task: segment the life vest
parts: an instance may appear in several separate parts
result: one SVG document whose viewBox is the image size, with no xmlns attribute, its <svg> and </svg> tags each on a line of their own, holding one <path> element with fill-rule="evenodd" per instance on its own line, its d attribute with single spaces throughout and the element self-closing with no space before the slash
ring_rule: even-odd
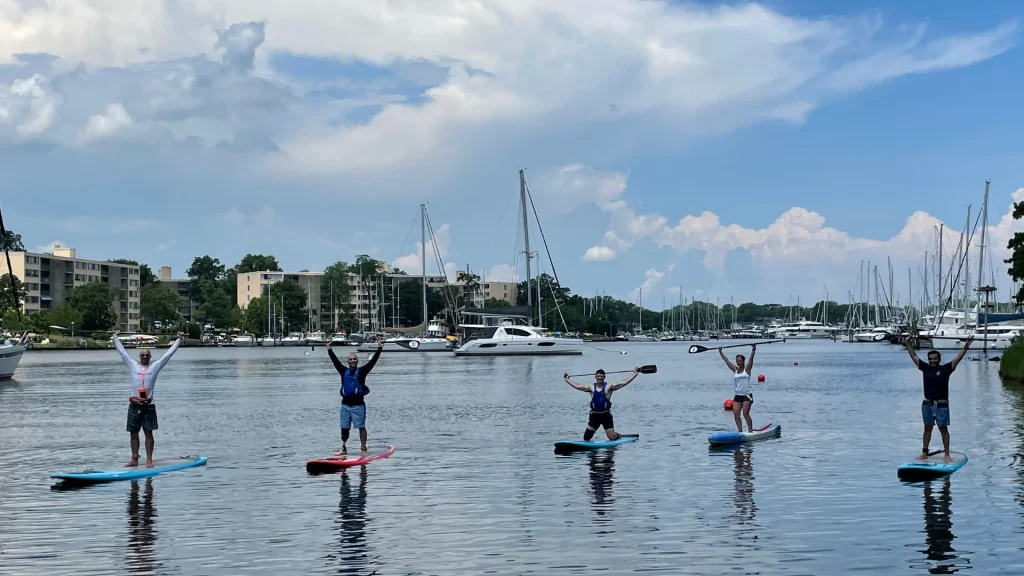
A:
<svg viewBox="0 0 1024 576">
<path fill-rule="evenodd" d="M 597 383 L 592 384 L 592 399 L 590 405 L 591 410 L 597 412 L 605 412 L 611 409 L 611 403 L 607 393 L 608 384 L 606 382 L 604 385 L 599 391 L 597 387 Z"/>
<path fill-rule="evenodd" d="M 369 393 L 369 389 L 358 380 L 358 368 L 348 368 L 343 375 L 343 382 L 340 394 L 345 397 L 352 396 L 362 396 Z"/>
</svg>

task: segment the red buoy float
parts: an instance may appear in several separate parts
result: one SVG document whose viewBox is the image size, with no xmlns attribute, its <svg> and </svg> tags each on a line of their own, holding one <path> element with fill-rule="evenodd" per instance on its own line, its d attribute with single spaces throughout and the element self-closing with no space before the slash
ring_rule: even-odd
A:
<svg viewBox="0 0 1024 576">
<path fill-rule="evenodd" d="M 763 374 L 759 374 L 757 378 L 757 381 L 760 382 L 765 382 L 766 379 L 764 375 Z"/>
<path fill-rule="evenodd" d="M 724 402 L 724 409 L 727 410 L 732 410 L 734 402 L 733 399 L 726 399 Z"/>
</svg>

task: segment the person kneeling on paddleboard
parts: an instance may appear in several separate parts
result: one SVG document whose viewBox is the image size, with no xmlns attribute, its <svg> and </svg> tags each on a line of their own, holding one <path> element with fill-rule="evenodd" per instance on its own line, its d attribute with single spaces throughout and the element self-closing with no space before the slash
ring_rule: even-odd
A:
<svg viewBox="0 0 1024 576">
<path fill-rule="evenodd" d="M 370 391 L 365 382 L 366 377 L 376 363 L 383 349 L 383 339 L 377 339 L 378 348 L 369 361 L 363 366 L 358 366 L 358 357 L 356 353 L 350 353 L 347 358 L 348 367 L 342 365 L 332 349 L 331 343 L 327 345 L 328 354 L 335 368 L 341 375 L 342 385 L 340 391 L 342 399 L 339 416 L 341 431 L 342 449 L 334 454 L 339 456 L 348 454 L 346 444 L 350 434 L 350 427 L 357 427 L 359 431 L 362 452 L 366 452 L 368 448 L 367 441 L 367 431 L 365 427 L 366 408 L 364 398 Z"/>
<path fill-rule="evenodd" d="M 749 432 L 753 432 L 752 419 L 750 415 L 753 399 L 752 387 L 750 376 L 756 351 L 756 344 L 751 344 L 751 359 L 748 363 L 742 354 L 735 355 L 736 363 L 734 364 L 726 357 L 721 346 L 717 348 L 721 357 L 733 373 L 734 383 L 733 412 L 738 432 L 743 433 L 741 413 L 746 422 Z"/>
<path fill-rule="evenodd" d="M 609 441 L 617 440 L 622 436 L 614 428 L 610 398 L 613 392 L 629 384 L 639 375 L 640 369 L 636 368 L 630 376 L 624 380 L 614 384 L 608 384 L 605 380 L 605 371 L 600 369 L 595 372 L 595 383 L 589 386 L 572 381 L 567 373 L 563 374 L 565 381 L 574 388 L 587 393 L 591 394 L 590 413 L 587 427 L 584 434 L 584 441 L 590 442 L 598 428 L 603 426 Z"/>
<path fill-rule="evenodd" d="M 116 349 L 125 364 L 129 367 L 132 383 L 132 390 L 127 420 L 127 430 L 130 434 L 131 459 L 126 466 L 133 467 L 138 465 L 140 444 L 139 433 L 140 429 L 145 433 L 146 459 L 146 468 L 152 468 L 155 443 L 153 432 L 158 429 L 158 423 L 156 407 L 153 403 L 153 399 L 158 373 L 183 342 L 183 333 L 179 332 L 174 343 L 158 360 L 151 362 L 151 350 L 144 348 L 140 350 L 138 363 L 129 356 L 118 337 L 119 331 L 114 329 L 112 339 Z"/>
<path fill-rule="evenodd" d="M 930 442 L 933 426 L 938 425 L 943 444 L 945 462 L 949 464 L 952 460 L 950 454 L 950 439 L 947 427 L 950 422 L 950 415 L 948 397 L 949 378 L 965 355 L 975 336 L 969 335 L 964 346 L 951 362 L 940 365 L 941 355 L 937 350 L 930 350 L 927 355 L 928 363 L 923 363 L 916 354 L 909 337 L 904 339 L 904 344 L 911 358 L 922 372 L 924 399 L 921 407 L 924 426 L 922 454 L 917 457 L 918 461 L 928 459 Z"/>
</svg>

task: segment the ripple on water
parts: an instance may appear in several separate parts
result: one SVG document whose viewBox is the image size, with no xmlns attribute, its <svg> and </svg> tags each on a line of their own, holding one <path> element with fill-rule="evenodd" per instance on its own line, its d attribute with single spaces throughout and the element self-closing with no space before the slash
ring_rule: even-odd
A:
<svg viewBox="0 0 1024 576">
<path fill-rule="evenodd" d="M 395 455 L 362 468 L 316 477 L 305 474 L 304 461 L 337 449 L 337 375 L 323 353 L 292 349 L 183 349 L 160 376 L 158 455 L 207 454 L 208 466 L 140 481 L 54 492 L 47 476 L 56 470 L 119 465 L 127 458 L 123 368 L 113 353 L 27 354 L 15 382 L 0 384 L 0 572 L 15 574 L 281 574 L 300 570 L 315 574 L 490 574 L 687 573 L 835 574 L 1024 573 L 1024 391 L 1001 385 L 989 363 L 963 363 L 953 377 L 953 442 L 972 457 L 968 465 L 949 480 L 913 484 L 897 482 L 894 466 L 915 454 L 920 441 L 920 375 L 896 346 L 798 342 L 758 349 L 756 371 L 769 377 L 755 392 L 754 423 L 782 422 L 783 437 L 735 449 L 708 450 L 707 433 L 734 426 L 721 401 L 732 395 L 729 374 L 713 354 L 688 355 L 684 343 L 629 344 L 630 358 L 588 351 L 581 359 L 458 359 L 443 355 L 385 355 L 371 377 L 368 416 L 372 445 L 395 444 Z M 611 450 L 563 456 L 552 454 L 554 440 L 582 436 L 588 397 L 564 385 L 560 374 L 657 362 L 659 374 L 643 376 L 614 396 L 617 429 L 641 434 L 640 441 Z"/>
</svg>

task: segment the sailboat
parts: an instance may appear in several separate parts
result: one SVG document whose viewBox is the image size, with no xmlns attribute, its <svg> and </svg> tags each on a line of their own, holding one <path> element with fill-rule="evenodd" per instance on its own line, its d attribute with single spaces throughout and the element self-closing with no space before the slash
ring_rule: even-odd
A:
<svg viewBox="0 0 1024 576">
<path fill-rule="evenodd" d="M 28 346 L 29 330 L 24 330 L 18 339 L 7 338 L 0 345 L 0 380 L 6 380 L 12 378 Z M 5 246 L 5 253 L 8 272 L 8 276 L 15 299 L 14 307 L 18 312 L 19 324 L 22 320 L 21 303 L 14 285 L 14 276 L 8 251 Z M 4 226 L 1 211 L 0 213 L 0 233 L 6 238 L 7 232 Z"/>
<path fill-rule="evenodd" d="M 633 342 L 648 342 L 655 341 L 655 338 L 647 334 L 643 333 L 642 322 L 642 313 L 643 309 L 642 304 L 642 286 L 639 289 L 638 303 L 639 311 L 639 322 L 638 329 L 632 334 L 627 337 L 627 340 Z"/>
<path fill-rule="evenodd" d="M 383 348 L 384 352 L 443 352 L 451 350 L 451 343 L 445 336 L 445 327 L 437 321 L 428 322 L 427 293 L 426 258 L 426 213 L 425 204 L 421 204 L 421 240 L 422 316 L 423 320 L 422 335 L 417 337 L 392 337 L 385 339 Z M 377 343 L 371 341 L 363 344 L 357 349 L 361 352 L 371 352 L 377 350 Z"/>
<path fill-rule="evenodd" d="M 541 287 L 540 274 L 537 279 L 537 326 L 533 326 L 533 296 L 530 286 L 531 280 L 527 193 L 524 172 L 519 170 L 520 194 L 526 262 L 527 305 L 504 309 L 498 308 L 466 309 L 462 315 L 481 318 L 482 324 L 459 324 L 463 332 L 463 343 L 453 352 L 457 356 L 526 356 L 583 355 L 583 339 L 546 336 L 547 330 L 543 328 L 540 294 Z M 516 323 L 515 320 L 526 320 L 527 324 Z"/>
</svg>

